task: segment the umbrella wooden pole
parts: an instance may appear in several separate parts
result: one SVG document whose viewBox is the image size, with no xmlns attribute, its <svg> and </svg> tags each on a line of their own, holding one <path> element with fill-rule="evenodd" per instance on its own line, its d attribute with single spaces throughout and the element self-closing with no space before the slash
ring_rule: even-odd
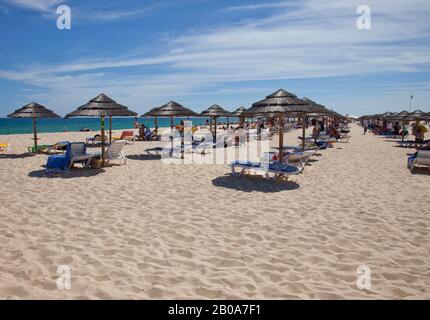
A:
<svg viewBox="0 0 430 320">
<path fill-rule="evenodd" d="M 229 117 L 227 117 L 227 130 L 229 127 Z"/>
<path fill-rule="evenodd" d="M 35 116 L 33 116 L 33 127 L 34 141 L 35 153 L 38 154 L 38 148 L 37 127 L 37 121 Z"/>
<path fill-rule="evenodd" d="M 173 116 L 170 116 L 170 120 L 171 132 L 171 138 L 170 136 L 171 144 L 171 152 L 173 152 L 174 145 L 173 144 L 173 126 L 174 128 Z"/>
<path fill-rule="evenodd" d="M 157 136 L 158 132 L 158 117 L 155 117 L 154 119 L 155 133 Z"/>
<path fill-rule="evenodd" d="M 302 149 L 304 152 L 305 148 L 305 144 L 306 130 L 306 118 L 303 114 L 302 121 L 302 139 L 303 137 L 302 144 Z"/>
<path fill-rule="evenodd" d="M 185 130 L 185 126 L 183 125 L 181 129 L 181 133 L 180 131 L 181 137 L 181 159 L 184 159 L 184 138 Z"/>
<path fill-rule="evenodd" d="M 102 167 L 106 166 L 105 165 L 105 117 L 103 116 L 101 116 L 101 123 L 100 121 L 101 127 L 101 148 L 102 154 L 101 152 L 102 162 Z"/>
<path fill-rule="evenodd" d="M 283 148 L 284 140 L 283 142 L 284 134 L 284 117 L 285 116 L 281 115 L 279 117 L 279 133 L 278 131 L 279 137 L 279 152 L 278 157 L 279 157 L 278 161 L 281 163 L 283 162 Z"/>
<path fill-rule="evenodd" d="M 217 117 L 214 117 L 214 130 L 213 137 L 214 143 L 214 147 L 216 147 L 217 139 Z"/>
<path fill-rule="evenodd" d="M 112 116 L 110 116 L 109 119 L 109 144 L 113 143 L 112 142 Z"/>
</svg>

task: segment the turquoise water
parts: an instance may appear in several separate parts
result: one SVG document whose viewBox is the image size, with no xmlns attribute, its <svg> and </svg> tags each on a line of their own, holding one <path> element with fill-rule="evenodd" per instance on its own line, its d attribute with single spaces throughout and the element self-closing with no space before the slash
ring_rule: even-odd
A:
<svg viewBox="0 0 430 320">
<path fill-rule="evenodd" d="M 79 131 L 84 128 L 88 128 L 93 131 L 97 131 L 100 130 L 100 118 L 72 118 L 70 119 L 37 119 L 37 130 L 41 133 L 46 133 L 70 131 Z M 22 119 L 0 118 L 0 134 L 21 134 L 32 133 L 33 128 L 32 119 Z M 121 130 L 134 128 L 134 118 L 113 118 L 112 127 L 115 130 Z M 181 120 L 188 120 L 192 121 L 193 125 L 204 125 L 207 118 L 175 118 L 174 120 L 175 124 L 179 124 Z M 154 128 L 154 119 L 150 118 L 139 118 L 139 123 Z M 170 127 L 170 118 L 158 118 L 158 127 Z M 226 122 L 226 118 L 220 118 L 217 122 Z M 235 118 L 230 118 L 230 122 L 239 121 Z M 109 126 L 108 120 L 106 120 L 106 127 Z"/>
</svg>

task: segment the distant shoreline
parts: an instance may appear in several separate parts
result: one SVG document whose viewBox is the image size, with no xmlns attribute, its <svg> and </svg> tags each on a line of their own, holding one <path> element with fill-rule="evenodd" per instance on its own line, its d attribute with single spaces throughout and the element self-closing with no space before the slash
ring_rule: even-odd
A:
<svg viewBox="0 0 430 320">
<path fill-rule="evenodd" d="M 37 127 L 38 133 L 50 133 L 73 132 L 82 132 L 82 129 L 87 128 L 91 132 L 95 132 L 100 131 L 100 118 L 74 118 L 72 119 L 37 119 Z M 33 130 L 32 119 L 20 119 L 0 118 L 0 135 L 32 134 Z M 112 130 L 119 130 L 136 129 L 135 127 L 134 118 L 113 118 L 112 126 Z M 189 120 L 193 122 L 193 125 L 203 126 L 208 118 L 202 117 L 194 118 L 175 118 L 174 122 L 176 126 L 182 120 Z M 139 118 L 139 124 L 143 124 L 152 128 L 156 126 L 153 118 Z M 158 118 L 158 128 L 166 128 L 170 127 L 170 118 Z M 227 121 L 226 118 L 219 118 L 219 124 Z M 230 118 L 231 123 L 237 122 L 239 118 Z M 108 118 L 105 122 L 106 129 L 110 128 Z"/>
</svg>

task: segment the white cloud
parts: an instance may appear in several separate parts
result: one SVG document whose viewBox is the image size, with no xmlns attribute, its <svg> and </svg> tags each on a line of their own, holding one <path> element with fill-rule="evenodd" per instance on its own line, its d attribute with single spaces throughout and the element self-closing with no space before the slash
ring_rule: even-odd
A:
<svg viewBox="0 0 430 320">
<path fill-rule="evenodd" d="M 290 7 L 294 6 L 296 1 L 292 1 L 286 2 L 288 1 L 280 2 L 276 2 L 258 3 L 245 5 L 237 6 L 232 6 L 224 8 L 223 11 L 246 11 L 251 10 L 270 9 L 274 9 L 281 8 Z"/>
<path fill-rule="evenodd" d="M 17 7 L 31 10 L 35 10 L 41 12 L 49 12 L 53 10 L 55 6 L 65 2 L 64 0 L 4 0 L 4 3 Z"/>
<path fill-rule="evenodd" d="M 124 9 L 103 9 L 103 6 L 98 3 L 94 5 L 87 4 L 83 5 L 75 5 L 71 7 L 72 9 L 74 23 L 81 24 L 85 24 L 102 23 L 115 21 L 138 17 L 153 11 L 159 8 L 164 8 L 173 4 L 167 2 L 162 2 L 149 5 L 136 7 L 132 7 Z M 0 9 L 4 11 L 5 15 L 9 13 L 7 6 L 13 6 L 15 7 L 38 12 L 42 18 L 49 19 L 56 17 L 56 7 L 61 4 L 67 4 L 67 0 L 0 0 Z M 1 5 L 2 1 L 5 5 Z"/>
<path fill-rule="evenodd" d="M 114 21 L 127 18 L 139 16 L 143 14 L 147 13 L 153 9 L 149 7 L 143 8 L 135 8 L 127 10 L 112 10 L 108 11 L 108 10 L 104 11 L 98 10 L 78 10 L 75 16 L 78 21 L 87 22 L 105 22 Z"/>
</svg>

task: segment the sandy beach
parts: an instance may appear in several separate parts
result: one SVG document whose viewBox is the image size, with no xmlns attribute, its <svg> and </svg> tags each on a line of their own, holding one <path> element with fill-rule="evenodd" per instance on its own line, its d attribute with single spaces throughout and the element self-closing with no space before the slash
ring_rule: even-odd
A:
<svg viewBox="0 0 430 320">
<path fill-rule="evenodd" d="M 146 148 L 157 146 L 159 142 L 138 142 L 126 146 L 127 164 L 98 170 L 75 169 L 70 175 L 61 175 L 49 178 L 44 174 L 47 155 L 23 156 L 31 142 L 31 135 L 0 136 L 0 141 L 11 144 L 10 152 L 0 155 L 0 299 L 333 299 L 430 299 L 430 218 L 428 214 L 430 188 L 428 168 L 412 175 L 406 166 L 407 154 L 415 150 L 394 147 L 394 143 L 373 135 L 363 135 L 360 127 L 352 124 L 350 143 L 336 143 L 333 148 L 321 151 L 306 167 L 304 173 L 290 178 L 289 182 L 274 182 L 255 177 L 231 177 L 229 165 L 165 165 L 162 161 L 143 155 Z M 40 143 L 47 144 L 65 140 L 82 141 L 92 133 L 69 133 L 40 134 Z M 68 265 L 71 269 L 71 290 L 61 290 L 56 287 L 58 265 Z M 357 267 L 367 265 L 371 271 L 371 289 L 362 291 L 357 288 Z M 286 144 L 297 144 L 300 131 L 296 130 L 285 134 Z M 277 137 L 270 143 L 276 146 Z"/>
</svg>

